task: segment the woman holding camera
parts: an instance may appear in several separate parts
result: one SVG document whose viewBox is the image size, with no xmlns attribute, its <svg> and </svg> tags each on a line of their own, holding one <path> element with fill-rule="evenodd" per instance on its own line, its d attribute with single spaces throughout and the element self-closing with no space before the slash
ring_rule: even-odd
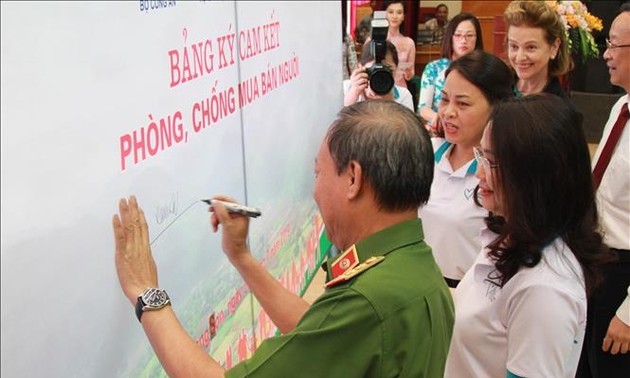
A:
<svg viewBox="0 0 630 378">
<path fill-rule="evenodd" d="M 445 72 L 452 62 L 464 55 L 474 50 L 483 50 L 483 45 L 481 27 L 479 21 L 473 14 L 464 12 L 455 16 L 448 24 L 442 43 L 440 59 L 429 62 L 424 69 L 422 76 L 418 107 L 418 113 L 425 122 L 428 130 L 435 135 L 435 128 L 436 124 L 438 107 L 442 96 L 442 90 L 445 80 Z"/>
<path fill-rule="evenodd" d="M 413 111 L 413 104 L 412 95 L 406 87 L 394 85 L 391 91 L 383 95 L 376 94 L 369 84 L 369 78 L 368 69 L 376 63 L 375 58 L 372 54 L 369 48 L 364 48 L 360 60 L 360 65 L 353 71 L 349 80 L 344 80 L 343 84 L 344 92 L 344 106 L 351 105 L 359 101 L 374 99 L 384 99 L 397 102 Z M 398 65 L 398 56 L 396 48 L 393 43 L 386 41 L 386 52 L 385 57 L 381 63 L 385 67 L 390 70 L 390 73 L 395 71 Z"/>
</svg>

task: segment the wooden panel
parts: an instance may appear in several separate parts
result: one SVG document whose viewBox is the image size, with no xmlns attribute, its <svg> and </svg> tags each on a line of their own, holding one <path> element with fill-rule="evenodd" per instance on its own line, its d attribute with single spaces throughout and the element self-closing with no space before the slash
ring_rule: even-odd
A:
<svg viewBox="0 0 630 378">
<path fill-rule="evenodd" d="M 484 49 L 486 52 L 493 53 L 494 39 L 494 18 L 486 16 L 477 16 L 478 20 L 479 20 L 482 32 L 483 38 Z"/>
<path fill-rule="evenodd" d="M 441 55 L 441 45 L 416 45 L 415 73 L 417 77 L 421 77 L 425 66 L 429 62 L 433 60 L 439 59 Z"/>
<path fill-rule="evenodd" d="M 505 49 L 505 36 L 506 32 L 505 23 L 503 16 L 494 16 L 494 31 L 493 36 L 494 40 L 493 45 L 493 54 L 507 61 L 507 55 Z"/>
<path fill-rule="evenodd" d="M 468 12 L 473 14 L 477 17 L 489 16 L 502 15 L 504 11 L 508 5 L 511 1 L 503 1 L 499 0 L 487 1 L 473 1 L 463 0 L 462 5 L 461 12 Z"/>
<path fill-rule="evenodd" d="M 484 49 L 486 52 L 495 53 L 495 46 L 502 46 L 504 35 L 504 30 L 495 30 L 495 16 L 502 16 L 506 8 L 511 1 L 498 1 L 462 1 L 462 12 L 468 12 L 474 14 L 478 19 L 480 23 L 483 35 Z"/>
</svg>

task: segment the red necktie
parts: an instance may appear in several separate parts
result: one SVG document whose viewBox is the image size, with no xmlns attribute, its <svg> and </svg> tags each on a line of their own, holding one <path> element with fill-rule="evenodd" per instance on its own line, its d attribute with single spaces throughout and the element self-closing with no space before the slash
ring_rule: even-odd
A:
<svg viewBox="0 0 630 378">
<path fill-rule="evenodd" d="M 599 186 L 604 173 L 610 161 L 613 152 L 622 133 L 623 129 L 630 117 L 630 113 L 628 109 L 628 105 L 626 102 L 621 109 L 618 118 L 613 127 L 607 140 L 606 141 L 598 160 L 593 171 L 593 184 L 596 191 Z"/>
</svg>

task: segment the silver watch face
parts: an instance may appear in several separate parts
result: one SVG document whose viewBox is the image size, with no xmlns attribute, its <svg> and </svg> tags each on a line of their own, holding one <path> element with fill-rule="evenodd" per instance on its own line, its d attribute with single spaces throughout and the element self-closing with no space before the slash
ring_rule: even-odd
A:
<svg viewBox="0 0 630 378">
<path fill-rule="evenodd" d="M 148 309 L 158 309 L 163 307 L 169 303 L 169 298 L 165 291 L 161 289 L 154 288 L 150 288 L 145 291 L 142 296 L 142 300 Z"/>
</svg>

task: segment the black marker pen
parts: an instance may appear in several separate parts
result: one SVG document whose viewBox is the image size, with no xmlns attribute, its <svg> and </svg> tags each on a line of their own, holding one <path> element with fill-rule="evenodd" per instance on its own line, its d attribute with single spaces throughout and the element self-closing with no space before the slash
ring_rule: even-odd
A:
<svg viewBox="0 0 630 378">
<path fill-rule="evenodd" d="M 261 215 L 260 209 L 237 204 L 214 199 L 202 199 L 201 201 L 206 203 L 211 206 L 213 205 L 213 202 L 219 202 L 223 204 L 227 209 L 231 213 L 236 213 L 244 215 L 255 218 Z M 212 207 L 210 211 L 213 211 Z"/>
</svg>

